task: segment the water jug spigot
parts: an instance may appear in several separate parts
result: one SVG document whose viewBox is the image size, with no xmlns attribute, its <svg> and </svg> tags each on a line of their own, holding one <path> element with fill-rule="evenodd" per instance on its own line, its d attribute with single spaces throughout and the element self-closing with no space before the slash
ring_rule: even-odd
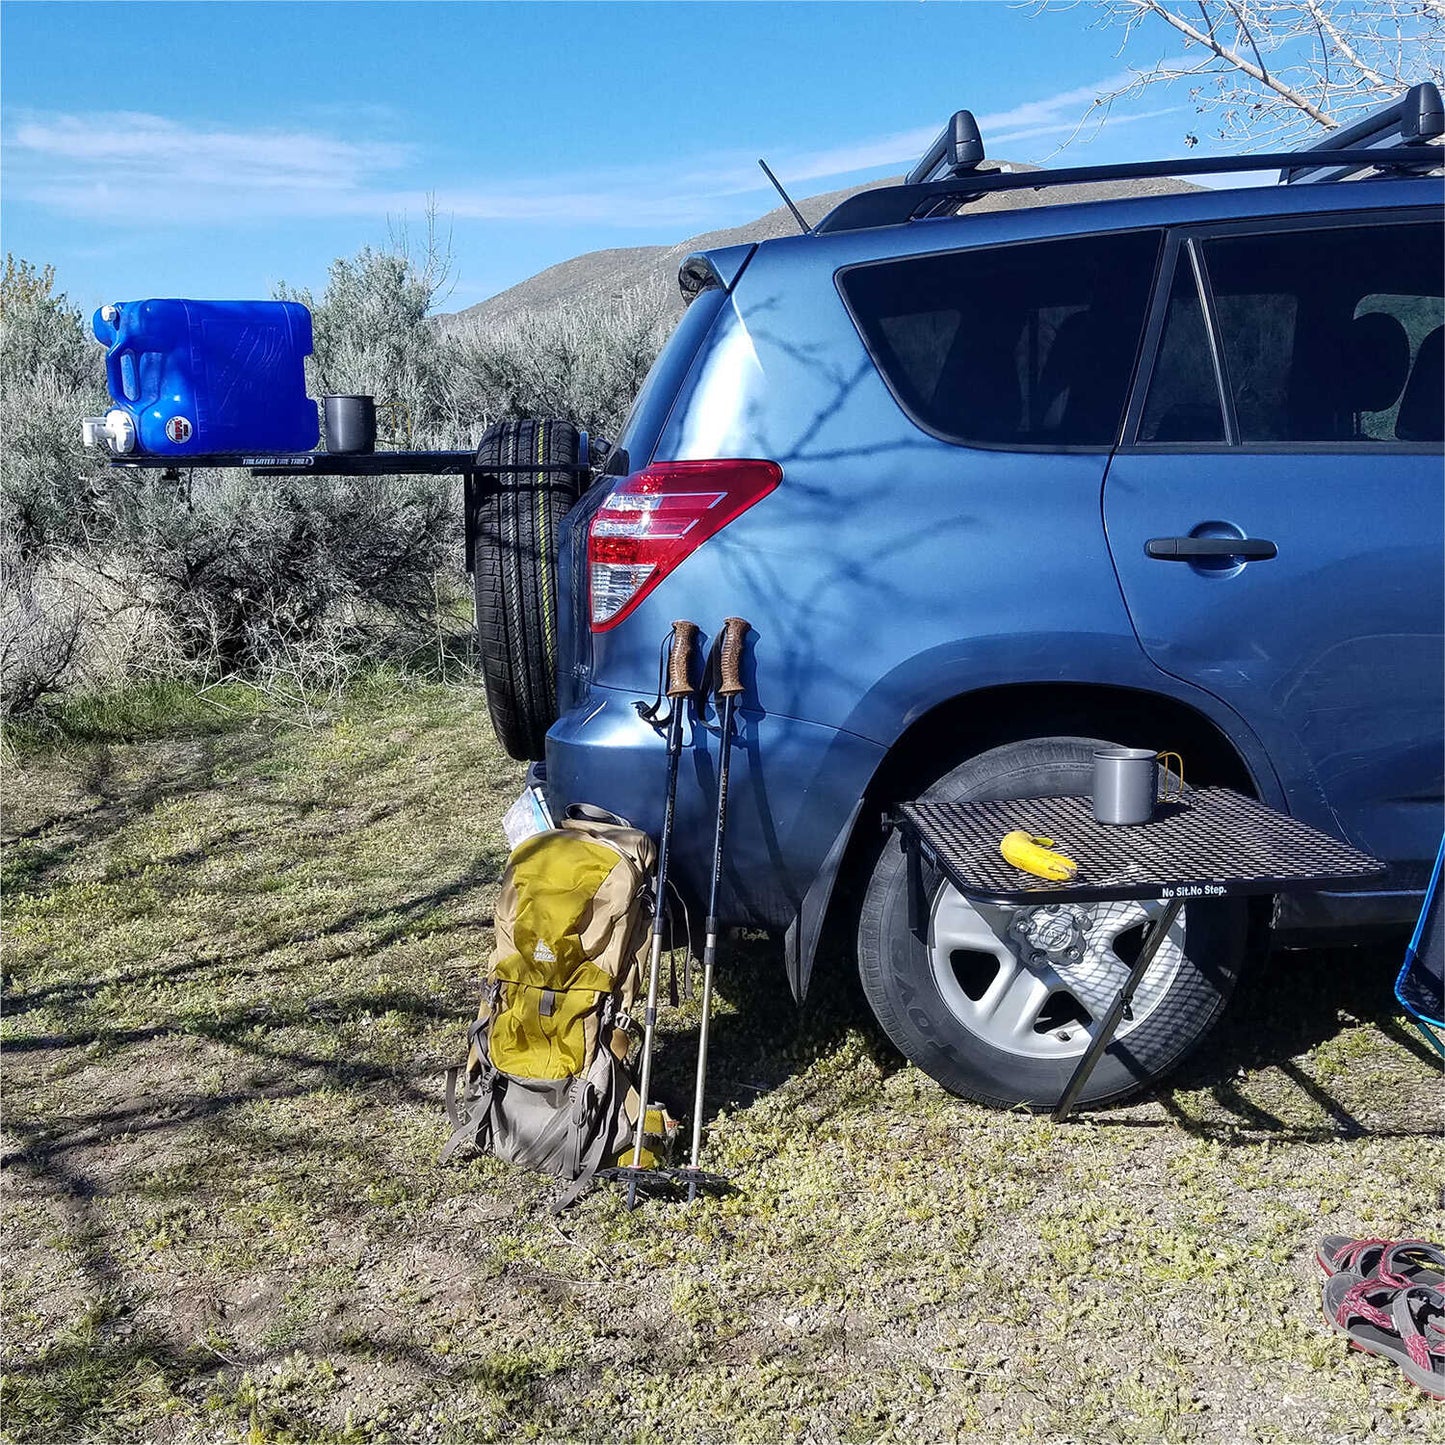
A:
<svg viewBox="0 0 1445 1445">
<path fill-rule="evenodd" d="M 119 409 L 112 409 L 102 417 L 83 418 L 81 422 L 83 444 L 87 447 L 105 446 L 113 455 L 124 455 L 129 453 L 135 448 L 136 432 L 133 420 L 127 413 Z"/>
</svg>

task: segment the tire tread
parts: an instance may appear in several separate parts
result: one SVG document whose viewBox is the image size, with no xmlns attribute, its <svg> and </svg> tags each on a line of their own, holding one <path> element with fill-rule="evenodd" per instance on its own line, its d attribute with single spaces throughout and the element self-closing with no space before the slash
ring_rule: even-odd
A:
<svg viewBox="0 0 1445 1445">
<path fill-rule="evenodd" d="M 561 522 L 580 494 L 580 479 L 574 474 L 540 471 L 501 474 L 500 485 L 480 500 L 473 578 L 478 655 L 494 731 L 509 755 L 522 761 L 542 758 L 546 731 L 556 717 L 557 615 L 556 550 Z M 567 421 L 532 419 L 502 423 L 490 430 L 478 449 L 478 470 L 484 474 L 488 465 L 569 464 L 578 461 L 581 434 Z"/>
</svg>

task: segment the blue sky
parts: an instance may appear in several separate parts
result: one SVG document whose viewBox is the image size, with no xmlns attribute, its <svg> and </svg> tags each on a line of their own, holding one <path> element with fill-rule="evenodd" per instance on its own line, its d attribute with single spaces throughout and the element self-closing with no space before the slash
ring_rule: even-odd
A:
<svg viewBox="0 0 1445 1445">
<path fill-rule="evenodd" d="M 320 288 L 331 259 L 386 240 L 398 224 L 422 234 L 429 195 L 452 239 L 454 285 L 443 310 L 467 306 L 555 262 L 593 248 L 676 242 L 706 229 L 740 223 L 776 204 L 755 163 L 762 154 L 797 196 L 907 169 L 958 106 L 977 114 L 992 155 L 1041 162 L 1066 138 L 1101 87 L 1167 53 L 1169 36 L 1141 37 L 1123 54 L 1092 5 L 1044 13 L 1004 3 L 539 3 L 313 0 L 308 3 L 6 3 L 0 7 L 4 249 L 56 268 L 59 283 L 80 306 L 153 295 L 267 296 L 277 281 Z M 1067 155 L 1072 164 L 1181 152 L 1183 135 L 1200 124 L 1186 95 L 1155 92 L 1116 111 Z"/>
</svg>

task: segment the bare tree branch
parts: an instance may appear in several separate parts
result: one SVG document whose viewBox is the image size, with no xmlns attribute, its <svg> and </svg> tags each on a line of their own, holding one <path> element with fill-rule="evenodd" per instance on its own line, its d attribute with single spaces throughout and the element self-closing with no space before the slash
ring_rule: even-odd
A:
<svg viewBox="0 0 1445 1445">
<path fill-rule="evenodd" d="M 1173 12 L 1160 0 L 1139 0 L 1142 5 L 1194 43 L 1203 46 L 1228 65 L 1266 86 L 1288 103 L 1309 116 L 1325 129 L 1334 129 L 1340 124 L 1314 105 L 1307 96 L 1267 72 L 1262 65 L 1250 61 L 1237 49 L 1224 44 L 1209 32 L 1201 31 L 1182 16 Z"/>
<path fill-rule="evenodd" d="M 1077 0 L 1051 5 L 1046 1 L 1034 8 L 1085 8 L 1120 33 L 1119 53 L 1123 58 L 1167 34 L 1181 52 L 1133 70 L 1131 78 L 1091 104 L 1082 119 L 1087 122 L 1115 101 L 1158 87 L 1190 82 L 1188 97 L 1197 112 L 1216 115 L 1220 139 L 1255 145 L 1296 141 L 1304 130 L 1332 130 L 1395 97 L 1420 80 L 1445 83 L 1445 0 L 1372 0 L 1367 5 L 1348 0 L 1107 0 L 1085 7 Z"/>
<path fill-rule="evenodd" d="M 1361 75 L 1371 83 L 1385 89 L 1391 88 L 1391 80 L 1379 70 L 1365 61 L 1354 47 L 1348 35 L 1336 26 L 1326 7 L 1317 0 L 1304 0 L 1305 7 L 1314 23 L 1329 37 L 1330 42 Z M 1322 50 L 1328 64 L 1328 49 L 1322 43 Z M 1328 70 L 1324 79 L 1329 83 Z"/>
</svg>

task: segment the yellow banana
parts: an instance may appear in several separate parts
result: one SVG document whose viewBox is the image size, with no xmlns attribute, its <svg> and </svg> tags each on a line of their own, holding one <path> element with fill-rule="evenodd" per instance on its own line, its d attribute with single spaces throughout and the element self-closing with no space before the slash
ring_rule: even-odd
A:
<svg viewBox="0 0 1445 1445">
<path fill-rule="evenodd" d="M 1060 882 L 1072 880 L 1077 870 L 1077 863 L 1052 849 L 1053 839 L 1030 835 L 1019 829 L 1005 835 L 1000 844 L 1000 851 L 1005 860 L 1017 868 L 1047 880 Z"/>
</svg>

